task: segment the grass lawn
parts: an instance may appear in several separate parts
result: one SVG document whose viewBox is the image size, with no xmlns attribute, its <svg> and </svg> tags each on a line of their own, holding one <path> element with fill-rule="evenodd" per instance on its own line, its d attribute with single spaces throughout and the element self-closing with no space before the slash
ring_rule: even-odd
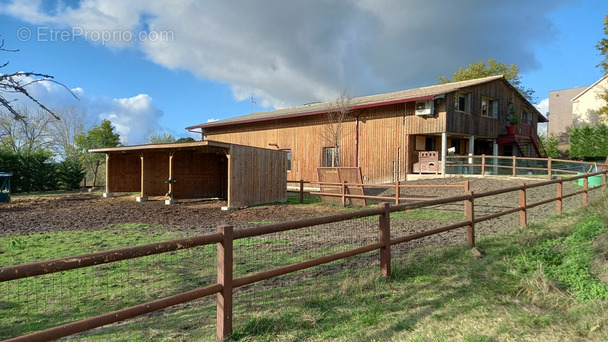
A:
<svg viewBox="0 0 608 342">
<path fill-rule="evenodd" d="M 292 341 L 297 340 L 376 341 L 605 341 L 608 334 L 608 286 L 598 280 L 598 274 L 606 271 L 599 257 L 608 253 L 607 247 L 592 243 L 606 238 L 608 217 L 608 201 L 603 199 L 587 207 L 519 229 L 508 235 L 498 235 L 478 240 L 478 246 L 486 251 L 486 257 L 476 259 L 465 246 L 420 248 L 392 259 L 393 276 L 389 279 L 380 278 L 378 266 L 334 272 L 319 271 L 317 276 L 298 281 L 296 285 L 270 287 L 264 284 L 246 289 L 235 298 L 233 341 Z M 117 304 L 129 303 L 124 298 L 133 297 L 139 300 L 205 285 L 215 279 L 214 245 L 187 253 L 156 257 L 113 268 L 105 265 L 89 268 L 84 275 L 70 276 L 70 271 L 56 275 L 57 279 L 50 280 L 46 276 L 32 279 L 32 284 L 23 285 L 27 279 L 0 284 L 0 339 L 13 336 L 22 329 L 41 328 L 62 321 L 85 317 L 109 307 L 100 296 L 74 293 L 56 302 L 41 298 L 48 291 L 70 292 L 71 286 L 102 283 L 104 297 L 118 299 Z M 162 240 L 176 237 L 169 233 L 149 233 L 144 226 L 118 226 L 90 237 L 83 232 L 67 232 L 0 238 L 0 265 L 37 260 L 66 255 L 90 252 L 92 244 L 98 250 Z M 101 329 L 79 337 L 83 341 L 128 340 L 134 341 L 215 340 L 215 309 L 212 298 L 203 305 L 193 305 L 144 317 L 132 322 Z M 265 239 L 239 241 L 237 247 L 259 251 L 274 245 Z M 263 261 L 266 267 L 298 261 L 297 256 L 286 253 Z M 235 265 L 235 274 L 249 271 L 247 261 Z M 297 240 L 285 234 L 280 242 L 293 242 Z M 445 213 L 438 213 L 436 219 L 454 219 Z M 414 212 L 413 216 L 430 216 L 429 212 Z M 44 308 L 36 308 L 39 302 L 44 302 Z M 25 297 L 35 305 L 24 303 Z M 163 262 L 165 267 L 154 267 Z"/>
</svg>

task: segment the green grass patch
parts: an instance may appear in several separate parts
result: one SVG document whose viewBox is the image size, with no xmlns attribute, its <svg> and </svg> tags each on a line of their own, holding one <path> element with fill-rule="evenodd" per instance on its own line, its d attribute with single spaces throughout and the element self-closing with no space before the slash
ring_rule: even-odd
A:
<svg viewBox="0 0 608 342">
<path fill-rule="evenodd" d="M 392 278 L 380 278 L 377 264 L 352 270 L 344 260 L 309 270 L 308 276 L 289 282 L 277 277 L 272 286 L 250 287 L 235 300 L 233 341 L 292 341 L 297 340 L 374 341 L 499 341 L 508 340 L 561 341 L 570 340 L 603 341 L 608 334 L 607 300 L 596 276 L 588 270 L 596 252 L 592 247 L 593 240 L 605 233 L 608 220 L 608 202 L 605 198 L 587 207 L 519 229 L 510 234 L 492 236 L 478 240 L 478 245 L 488 253 L 483 259 L 473 257 L 466 246 L 417 248 L 407 253 L 394 253 Z M 153 260 L 144 265 L 132 264 L 124 269 L 92 268 L 85 278 L 101 279 L 111 277 L 103 297 L 91 293 L 79 297 L 68 305 L 36 299 L 50 289 L 43 286 L 47 279 L 42 277 L 34 284 L 13 289 L 1 283 L 3 296 L 0 300 L 0 337 L 6 338 L 28 329 L 40 329 L 57 323 L 100 313 L 105 301 L 118 300 L 121 305 L 129 303 L 123 299 L 132 295 L 141 303 L 142 292 L 159 295 L 168 289 L 181 290 L 191 278 L 198 287 L 203 280 L 215 281 L 214 245 L 197 250 L 190 265 L 183 256 L 169 256 L 167 260 Z M 215 340 L 215 308 L 211 299 L 207 305 L 192 305 L 182 310 L 167 311 L 142 318 L 136 322 L 101 329 L 78 338 L 85 341 L 124 340 L 144 341 Z M 265 239 L 243 239 L 235 241 L 235 275 L 299 261 L 300 255 L 277 247 L 301 242 L 308 237 L 284 234 Z M 48 257 L 52 252 L 35 252 L 34 249 L 53 249 L 52 244 L 70 244 L 68 237 L 80 240 L 80 233 L 50 238 L 50 244 L 36 242 L 29 236 L 0 238 L 0 265 L 14 257 L 35 259 Z M 146 272 L 159 272 L 153 265 L 168 261 L 170 271 L 154 275 L 162 292 L 146 288 L 142 277 L 130 285 L 139 289 L 138 295 L 111 284 L 129 282 L 138 268 L 144 268 Z M 149 226 L 113 226 L 108 232 L 119 231 L 124 233 L 116 238 L 116 244 L 131 244 L 131 236 L 139 236 L 140 242 L 149 232 L 153 239 L 165 238 L 164 233 L 152 233 Z M 82 278 L 65 278 L 71 271 L 58 274 L 60 284 L 69 291 L 83 284 Z M 87 245 L 102 239 L 107 246 L 109 238 L 97 237 L 82 238 Z M 329 253 L 337 250 L 329 248 L 318 253 Z M 21 298 L 35 297 L 29 304 Z M 430 213 L 414 213 L 428 218 Z"/>
</svg>

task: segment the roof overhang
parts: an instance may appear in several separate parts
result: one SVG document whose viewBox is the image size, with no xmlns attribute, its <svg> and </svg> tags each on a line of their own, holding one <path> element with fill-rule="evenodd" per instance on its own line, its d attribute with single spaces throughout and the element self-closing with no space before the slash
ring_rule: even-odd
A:
<svg viewBox="0 0 608 342">
<path fill-rule="evenodd" d="M 295 114 L 289 114 L 282 116 L 278 116 L 261 118 L 238 121 L 234 121 L 223 123 L 209 123 L 187 127 L 186 130 L 191 131 L 194 129 L 201 129 L 219 127 L 260 122 L 276 120 L 287 119 L 317 115 L 327 113 L 330 109 L 323 109 L 325 110 L 320 110 Z M 360 105 L 356 105 L 352 107 L 352 110 L 362 109 L 381 106 L 418 101 L 421 100 L 433 99 L 437 95 L 429 95 L 427 96 L 423 96 L 390 101 L 375 103 L 371 103 Z"/>
<path fill-rule="evenodd" d="M 93 153 L 123 153 L 132 152 L 155 151 L 180 150 L 189 150 L 210 147 L 229 149 L 232 144 L 214 141 L 206 140 L 202 141 L 179 143 L 155 144 L 123 146 L 115 147 L 95 148 L 89 149 L 88 152 Z"/>
</svg>

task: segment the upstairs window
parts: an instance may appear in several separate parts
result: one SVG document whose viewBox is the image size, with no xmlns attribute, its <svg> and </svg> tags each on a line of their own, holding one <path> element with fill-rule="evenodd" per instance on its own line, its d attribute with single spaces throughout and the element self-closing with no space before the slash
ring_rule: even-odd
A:
<svg viewBox="0 0 608 342">
<path fill-rule="evenodd" d="M 471 94 L 469 93 L 463 92 L 459 92 L 455 94 L 454 103 L 455 105 L 454 110 L 467 113 L 471 113 L 470 102 L 471 104 Z"/>
<path fill-rule="evenodd" d="M 339 148 L 329 147 L 327 147 L 323 148 L 322 162 L 322 166 L 325 167 L 338 167 L 339 165 Z"/>
<path fill-rule="evenodd" d="M 498 100 L 490 98 L 484 97 L 482 99 L 481 111 L 481 115 L 485 117 L 494 118 L 498 118 Z"/>
<path fill-rule="evenodd" d="M 521 109 L 521 113 L 522 123 L 528 124 L 532 123 L 532 114 L 530 110 L 526 107 L 522 106 Z"/>
</svg>

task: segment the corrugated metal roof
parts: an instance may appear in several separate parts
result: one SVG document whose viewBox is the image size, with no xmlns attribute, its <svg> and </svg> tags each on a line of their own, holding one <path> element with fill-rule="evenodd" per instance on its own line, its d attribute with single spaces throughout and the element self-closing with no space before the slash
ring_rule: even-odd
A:
<svg viewBox="0 0 608 342">
<path fill-rule="evenodd" d="M 351 98 L 351 103 L 354 109 L 397 103 L 407 102 L 416 100 L 429 98 L 438 95 L 452 92 L 464 88 L 500 79 L 505 79 L 503 75 L 482 78 L 430 86 L 381 94 Z M 185 128 L 188 130 L 199 128 L 206 128 L 215 127 L 233 124 L 253 122 L 269 120 L 292 117 L 296 117 L 324 113 L 331 109 L 333 104 L 335 109 L 335 101 L 316 103 L 295 107 L 254 113 L 227 119 L 192 126 Z"/>
</svg>

